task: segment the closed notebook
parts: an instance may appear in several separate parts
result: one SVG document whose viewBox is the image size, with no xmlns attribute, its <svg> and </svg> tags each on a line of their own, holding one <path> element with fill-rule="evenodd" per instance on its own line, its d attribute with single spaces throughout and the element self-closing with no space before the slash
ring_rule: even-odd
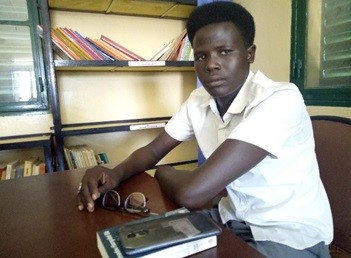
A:
<svg viewBox="0 0 351 258">
<path fill-rule="evenodd" d="M 119 234 L 121 241 L 122 248 L 126 254 L 131 255 L 141 254 L 145 252 L 155 251 L 162 248 L 198 239 L 220 234 L 221 230 L 217 224 L 204 214 L 200 212 L 191 212 L 189 213 L 176 215 L 134 224 L 122 226 L 119 229 Z"/>
</svg>

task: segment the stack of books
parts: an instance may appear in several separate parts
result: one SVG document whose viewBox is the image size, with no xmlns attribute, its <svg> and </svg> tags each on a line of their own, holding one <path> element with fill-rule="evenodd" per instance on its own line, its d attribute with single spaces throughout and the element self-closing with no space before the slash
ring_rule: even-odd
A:
<svg viewBox="0 0 351 258">
<path fill-rule="evenodd" d="M 59 27 L 51 29 L 51 37 L 53 44 L 54 51 L 57 53 L 60 58 L 67 60 L 121 60 L 144 61 L 145 59 L 132 51 L 124 47 L 106 36 L 102 35 L 99 39 L 95 39 L 90 37 L 85 37 L 77 31 L 69 28 Z M 43 33 L 43 29 L 41 25 L 38 25 L 38 34 L 42 37 Z"/>
<path fill-rule="evenodd" d="M 85 37 L 77 31 L 66 27 L 51 28 L 51 37 L 54 51 L 61 59 L 68 60 L 109 60 L 132 61 L 145 61 L 145 58 L 128 49 L 105 35 L 101 35 L 100 38 Z M 160 48 L 160 50 L 149 60 L 156 61 L 189 61 L 193 60 L 192 48 L 187 36 L 186 29 L 181 34 Z M 43 26 L 38 25 L 37 30 L 39 35 L 42 37 L 43 33 Z"/>
<path fill-rule="evenodd" d="M 200 212 L 189 212 L 184 208 L 158 215 L 155 215 L 102 230 L 97 232 L 97 241 L 99 250 L 103 258 L 112 257 L 116 257 L 120 258 L 127 257 L 148 257 L 146 258 L 172 257 L 176 258 L 185 257 L 211 248 L 217 246 L 217 237 L 221 232 L 220 227 L 208 217 Z"/>
<path fill-rule="evenodd" d="M 93 149 L 89 146 L 85 145 L 72 145 L 74 146 L 64 147 L 64 151 L 65 157 L 67 163 L 68 169 L 84 168 L 87 167 L 96 166 L 96 165 L 109 163 L 108 157 L 107 157 L 106 153 L 100 153 L 95 155 L 95 153 Z"/>
<path fill-rule="evenodd" d="M 186 30 L 184 30 L 179 36 L 173 39 L 163 46 L 161 48 L 152 58 L 151 56 L 151 60 L 158 61 L 193 61 L 193 50 L 190 43 L 189 39 L 188 39 Z"/>
<path fill-rule="evenodd" d="M 8 161 L 0 161 L 0 179 L 3 180 L 25 177 L 42 174 L 46 174 L 46 165 L 44 161 L 43 161 L 38 157 L 30 157 L 23 160 L 16 159 L 6 162 Z"/>
</svg>

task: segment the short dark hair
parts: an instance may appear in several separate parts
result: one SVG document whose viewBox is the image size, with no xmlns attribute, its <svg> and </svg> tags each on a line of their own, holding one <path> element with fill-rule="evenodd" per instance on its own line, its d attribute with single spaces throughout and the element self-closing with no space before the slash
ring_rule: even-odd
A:
<svg viewBox="0 0 351 258">
<path fill-rule="evenodd" d="M 210 3 L 197 7 L 190 15 L 187 22 L 187 31 L 190 42 L 193 44 L 193 40 L 195 35 L 198 30 L 207 25 L 215 23 L 226 22 L 232 22 L 239 29 L 244 40 L 246 46 L 249 47 L 253 44 L 255 35 L 255 25 L 254 20 L 252 16 L 245 8 L 238 4 L 228 1 L 216 1 L 211 3 Z"/>
</svg>

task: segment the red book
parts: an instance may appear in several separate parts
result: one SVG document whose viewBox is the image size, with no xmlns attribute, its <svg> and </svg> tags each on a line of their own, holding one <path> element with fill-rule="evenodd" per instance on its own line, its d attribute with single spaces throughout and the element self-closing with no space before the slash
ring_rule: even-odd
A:
<svg viewBox="0 0 351 258">
<path fill-rule="evenodd" d="M 105 60 L 105 58 L 104 58 L 97 52 L 86 42 L 85 38 L 80 35 L 80 34 L 76 32 L 71 29 L 65 28 L 62 29 L 71 37 L 72 41 L 73 40 L 85 50 L 94 60 Z"/>
<path fill-rule="evenodd" d="M 103 41 L 99 39 L 95 39 L 87 37 L 87 40 L 92 43 L 97 47 L 108 55 L 112 57 L 117 60 L 121 60 L 123 61 L 128 60 L 128 56 L 124 55 L 125 54 L 121 52 L 114 48 L 110 45 Z"/>
</svg>

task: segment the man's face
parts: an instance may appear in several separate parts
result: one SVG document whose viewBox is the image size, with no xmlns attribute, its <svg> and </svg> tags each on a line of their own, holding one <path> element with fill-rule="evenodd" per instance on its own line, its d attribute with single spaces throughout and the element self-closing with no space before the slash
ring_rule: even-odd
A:
<svg viewBox="0 0 351 258">
<path fill-rule="evenodd" d="M 220 98 L 225 97 L 231 94 L 236 94 L 244 83 L 248 75 L 250 67 L 250 63 L 254 62 L 255 49 L 254 45 L 248 48 L 245 46 L 243 38 L 240 32 L 234 24 L 230 22 L 222 22 L 205 26 L 196 32 L 193 42 L 194 56 L 195 63 L 194 63 L 196 72 L 202 84 L 209 94 L 216 98 Z"/>
</svg>

